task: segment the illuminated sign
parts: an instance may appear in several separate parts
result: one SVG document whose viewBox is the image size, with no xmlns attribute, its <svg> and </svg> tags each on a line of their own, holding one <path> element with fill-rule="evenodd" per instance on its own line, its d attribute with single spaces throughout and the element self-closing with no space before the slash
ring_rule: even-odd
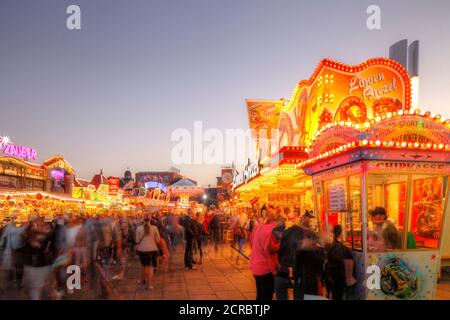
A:
<svg viewBox="0 0 450 320">
<path fill-rule="evenodd" d="M 2 136 L 4 137 L 0 137 L 0 149 L 2 153 L 8 156 L 26 159 L 30 159 L 35 160 L 37 159 L 37 151 L 33 148 L 17 145 L 13 144 L 10 138 L 6 136 Z"/>
<path fill-rule="evenodd" d="M 120 179 L 116 177 L 109 177 L 108 180 L 109 187 L 109 191 L 108 193 L 110 196 L 114 196 L 118 195 Z"/>
<path fill-rule="evenodd" d="M 232 190 L 243 184 L 248 182 L 251 179 L 255 177 L 259 174 L 260 170 L 260 164 L 259 162 L 260 154 L 258 151 L 258 155 L 255 161 L 251 162 L 250 159 L 247 159 L 247 162 L 242 173 L 242 174 L 237 171 L 234 164 L 234 162 L 232 166 L 233 174 Z"/>
<path fill-rule="evenodd" d="M 396 172 L 414 172 L 435 173 L 448 174 L 450 171 L 450 165 L 446 163 L 437 163 L 415 162 L 402 162 L 380 161 L 374 162 L 369 162 L 368 169 L 370 171 Z"/>
<path fill-rule="evenodd" d="M 164 184 L 157 181 L 146 181 L 144 185 L 146 189 L 158 189 L 158 188 L 164 192 L 166 192 L 166 186 Z"/>
<path fill-rule="evenodd" d="M 373 140 L 415 143 L 423 143 L 442 144 L 446 145 L 450 144 L 450 134 L 444 123 L 424 117 L 412 115 L 405 115 L 407 116 L 397 117 L 380 122 L 370 127 L 367 131 L 365 139 Z"/>
<path fill-rule="evenodd" d="M 349 66 L 326 59 L 321 62 L 310 79 L 299 83 L 288 104 L 282 107 L 278 127 L 280 139 L 280 148 L 284 146 L 308 146 L 315 132 L 327 124 L 335 122 L 349 122 L 357 124 L 363 124 L 383 114 L 396 111 L 409 109 L 411 102 L 411 86 L 409 77 L 405 69 L 395 61 L 383 58 L 369 60 L 357 66 Z"/>
</svg>

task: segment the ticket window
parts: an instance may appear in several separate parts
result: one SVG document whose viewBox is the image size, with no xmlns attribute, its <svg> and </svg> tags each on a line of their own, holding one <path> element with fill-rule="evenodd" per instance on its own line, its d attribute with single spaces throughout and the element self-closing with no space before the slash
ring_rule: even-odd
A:
<svg viewBox="0 0 450 320">
<path fill-rule="evenodd" d="M 389 174 L 369 174 L 368 179 L 368 191 L 367 195 L 368 207 L 367 218 L 368 224 L 367 243 L 369 251 L 382 251 L 400 249 L 403 247 L 403 243 L 404 221 L 406 213 L 407 185 L 407 175 Z M 372 215 L 370 212 L 378 207 L 382 208 L 386 211 L 386 216 L 376 215 Z"/>
<path fill-rule="evenodd" d="M 447 184 L 448 177 L 414 174 L 409 175 L 401 174 L 369 174 L 368 181 L 368 240 L 368 251 L 380 251 L 414 249 L 438 249 L 444 204 L 444 194 Z M 387 215 L 386 221 L 373 217 L 369 211 L 377 207 L 385 208 Z"/>
<path fill-rule="evenodd" d="M 317 229 L 320 234 L 322 237 L 326 237 L 328 234 L 327 230 L 327 226 L 325 214 L 325 203 L 323 191 L 322 184 L 321 182 L 318 182 L 314 184 L 315 199 L 316 205 L 316 212 L 318 228 Z"/>
<path fill-rule="evenodd" d="M 325 209 L 326 219 L 327 220 L 329 235 L 331 238 L 334 225 L 340 224 L 343 230 L 342 235 L 342 240 L 347 247 L 357 250 L 362 250 L 361 213 L 361 179 L 359 175 L 354 175 L 356 176 L 345 177 L 324 182 Z"/>
<path fill-rule="evenodd" d="M 448 177 L 426 175 L 412 175 L 412 198 L 411 215 L 408 224 L 408 228 L 413 235 L 417 248 L 430 248 L 435 249 L 439 248 L 439 240 L 441 231 L 444 203 L 444 195 L 448 181 Z"/>
</svg>

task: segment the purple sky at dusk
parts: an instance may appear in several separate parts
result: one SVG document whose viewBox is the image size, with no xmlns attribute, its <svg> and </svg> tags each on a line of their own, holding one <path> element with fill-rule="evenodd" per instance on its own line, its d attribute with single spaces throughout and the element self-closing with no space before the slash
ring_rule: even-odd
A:
<svg viewBox="0 0 450 320">
<path fill-rule="evenodd" d="M 62 154 L 76 170 L 79 178 L 90 178 L 102 168 L 106 175 L 121 176 L 128 166 L 134 172 L 148 170 L 163 170 L 171 167 L 171 132 L 179 127 L 193 130 L 194 121 L 201 120 L 205 129 L 248 128 L 244 98 L 278 99 L 282 97 L 289 98 L 299 80 L 308 79 L 321 59 L 327 57 L 349 64 L 357 64 L 370 57 L 387 56 L 390 44 L 405 38 L 420 41 L 420 108 L 450 117 L 450 37 L 450 1 L 352 0 L 309 1 L 295 0 L 108 0 L 83 1 L 47 0 L 32 1 L 14 0 L 1 0 L 0 5 L 0 135 L 8 135 L 18 144 L 36 147 L 40 161 L 54 154 Z M 213 184 L 221 166 L 178 165 L 182 172 L 203 184 Z M 72 32 L 66 28 L 66 7 L 74 3 L 81 7 L 82 30 Z M 366 28 L 366 8 L 373 3 L 381 7 L 382 30 L 372 32 Z"/>
</svg>

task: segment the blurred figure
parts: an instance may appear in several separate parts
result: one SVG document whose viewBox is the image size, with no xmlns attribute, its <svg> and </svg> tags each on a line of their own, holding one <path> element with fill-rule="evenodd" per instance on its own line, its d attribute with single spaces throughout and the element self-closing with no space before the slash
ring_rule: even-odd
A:
<svg viewBox="0 0 450 320">
<path fill-rule="evenodd" d="M 142 273 L 141 286 L 147 289 L 153 289 L 151 283 L 156 265 L 157 261 L 158 249 L 158 243 L 160 243 L 160 235 L 158 230 L 155 226 L 150 224 L 150 219 L 146 218 L 144 220 L 144 224 L 138 227 L 136 231 L 136 240 L 138 244 L 137 249 L 138 255 L 139 255 L 142 267 Z"/>
<path fill-rule="evenodd" d="M 184 262 L 186 270 L 197 270 L 193 265 L 193 254 L 195 235 L 195 228 L 194 226 L 195 214 L 192 209 L 189 208 L 187 211 L 187 215 L 184 221 L 184 229 L 186 245 L 185 247 Z"/>
<path fill-rule="evenodd" d="M 172 271 L 173 262 L 172 259 L 174 255 L 178 252 L 180 247 L 182 246 L 184 237 L 184 229 L 179 223 L 179 221 L 177 217 L 171 217 L 169 221 L 170 221 L 168 227 L 168 232 L 170 241 L 169 244 L 169 249 L 170 251 L 168 265 L 169 271 Z"/>
<path fill-rule="evenodd" d="M 98 238 L 97 260 L 100 262 L 101 270 L 101 276 L 105 282 L 109 282 L 111 280 L 110 273 L 110 266 L 112 257 L 113 243 L 113 233 L 112 222 L 111 218 L 106 215 L 106 213 L 102 213 L 96 224 L 96 227 Z M 102 297 L 105 297 L 107 291 L 103 291 Z"/>
<path fill-rule="evenodd" d="M 282 233 L 280 245 L 280 249 L 278 252 L 278 256 L 279 264 L 275 278 L 275 291 L 277 300 L 288 300 L 288 289 L 293 287 L 294 300 L 298 300 L 300 296 L 299 283 L 296 279 L 297 272 L 296 265 L 296 254 L 299 243 L 303 237 L 304 233 L 304 229 L 297 225 L 292 225 Z"/>
<path fill-rule="evenodd" d="M 209 227 L 214 245 L 215 251 L 217 252 L 218 250 L 220 238 L 221 226 L 221 222 L 219 214 L 215 210 L 209 224 Z"/>
<path fill-rule="evenodd" d="M 213 217 L 212 210 L 209 210 L 203 219 L 201 231 L 202 237 L 202 248 L 203 246 L 205 252 L 207 252 L 207 247 L 210 235 L 210 223 Z"/>
<path fill-rule="evenodd" d="M 37 218 L 31 221 L 26 234 L 26 244 L 24 248 L 24 254 L 25 260 L 24 265 L 24 285 L 26 288 L 29 299 L 34 300 L 39 300 L 43 298 L 44 289 L 48 284 L 53 265 L 56 255 L 56 250 L 54 236 L 55 236 L 52 224 L 42 218 Z"/>
<path fill-rule="evenodd" d="M 250 212 L 245 228 L 246 232 L 247 239 L 249 240 L 250 246 L 251 248 L 252 244 L 252 238 L 253 232 L 258 223 L 257 218 L 257 214 L 256 214 L 254 209 L 253 208 Z"/>
<path fill-rule="evenodd" d="M 356 283 L 356 279 L 347 279 L 346 276 L 346 268 L 352 268 L 350 274 L 353 274 L 353 265 L 354 263 L 352 254 L 350 249 L 345 246 L 339 239 L 342 233 L 342 225 L 335 225 L 333 228 L 333 242 L 326 246 L 326 259 L 324 277 L 327 290 L 333 300 L 342 300 L 344 296 L 347 287 L 351 287 Z"/>
<path fill-rule="evenodd" d="M 260 224 L 254 228 L 252 243 L 253 243 L 250 260 L 250 267 L 256 282 L 256 287 L 257 291 L 256 300 L 260 301 L 265 300 L 272 300 L 274 291 L 274 275 L 276 271 L 277 260 L 276 256 L 279 246 L 274 235 L 273 231 L 276 226 L 277 216 L 274 208 L 269 208 L 267 214 L 265 223 Z"/>
<path fill-rule="evenodd" d="M 325 261 L 325 252 L 320 246 L 318 235 L 311 229 L 310 224 L 311 219 L 315 218 L 311 211 L 306 211 L 301 220 L 301 228 L 303 233 L 300 237 L 299 246 L 296 255 L 296 270 L 298 274 L 295 277 L 295 281 L 299 282 L 300 286 L 300 292 L 299 297 L 301 300 L 305 300 L 305 295 L 314 296 L 320 296 L 321 294 L 323 270 L 323 266 Z"/>
<path fill-rule="evenodd" d="M 15 283 L 16 289 L 21 289 L 22 285 L 24 262 L 24 248 L 26 244 L 25 239 L 25 232 L 28 226 L 28 219 L 21 215 L 17 216 L 12 216 L 12 221 L 8 223 L 4 229 L 0 238 L 0 248 L 3 248 L 1 260 L 0 277 L 0 289 L 6 289 L 11 284 Z"/>
<path fill-rule="evenodd" d="M 114 280 L 122 280 L 125 274 L 127 263 L 127 248 L 129 233 L 129 226 L 128 219 L 121 212 L 116 219 L 115 224 L 113 227 L 114 232 L 115 250 L 117 252 L 116 256 L 120 266 L 120 270 L 118 274 L 113 277 Z"/>
<path fill-rule="evenodd" d="M 193 219 L 194 233 L 194 252 L 199 255 L 199 259 L 198 261 L 194 260 L 194 263 L 202 264 L 203 253 L 202 250 L 202 225 L 203 219 L 201 214 L 197 214 L 195 219 Z"/>
</svg>

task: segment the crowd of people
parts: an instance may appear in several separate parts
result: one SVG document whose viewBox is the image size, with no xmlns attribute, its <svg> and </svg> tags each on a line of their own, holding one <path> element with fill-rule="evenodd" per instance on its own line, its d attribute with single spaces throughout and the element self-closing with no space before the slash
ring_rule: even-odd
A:
<svg viewBox="0 0 450 320">
<path fill-rule="evenodd" d="M 242 254 L 249 248 L 249 264 L 256 283 L 256 300 L 271 300 L 275 294 L 277 300 L 288 300 L 288 290 L 293 289 L 293 299 L 300 299 L 324 297 L 336 300 L 349 298 L 356 282 L 352 252 L 341 239 L 342 226 L 338 224 L 332 227 L 332 239 L 325 239 L 317 234 L 311 222 L 315 219 L 313 211 L 307 209 L 302 215 L 298 209 L 279 208 L 269 205 L 257 210 L 252 208 L 238 209 L 227 215 L 217 208 L 200 213 L 188 208 L 182 215 L 169 211 L 123 211 L 119 209 L 106 209 L 90 215 L 69 210 L 50 218 L 46 216 L 11 216 L 9 222 L 0 229 L 0 295 L 15 291 L 25 293 L 29 299 L 62 299 L 74 293 L 67 285 L 67 267 L 73 265 L 80 266 L 83 285 L 90 287 L 90 291 L 95 292 L 97 298 L 114 298 L 114 289 L 110 281 L 123 279 L 131 258 L 139 258 L 142 268 L 139 286 L 144 290 L 153 290 L 153 275 L 160 267 L 173 272 L 173 256 L 184 250 L 184 266 L 186 271 L 197 270 L 196 265 L 202 264 L 202 259 L 208 245 L 216 251 L 225 239 L 224 230 L 228 230 L 232 235 L 231 245 Z M 371 239 L 379 246 L 381 242 L 387 248 L 395 248 L 399 240 L 398 232 L 393 224 L 389 222 L 384 208 L 377 208 L 371 211 L 372 221 L 379 236 L 373 233 Z"/>
<path fill-rule="evenodd" d="M 275 294 L 277 300 L 288 300 L 288 290 L 293 288 L 293 299 L 331 299 L 335 300 L 350 299 L 354 298 L 356 282 L 354 257 L 351 250 L 342 240 L 343 227 L 338 224 L 333 225 L 330 237 L 325 235 L 319 236 L 311 222 L 315 219 L 313 210 L 306 210 L 302 216 L 299 210 L 282 209 L 271 206 L 263 206 L 260 215 L 263 219 L 253 230 L 251 236 L 251 248 L 250 267 L 256 282 L 257 300 L 271 300 Z M 375 247 L 381 251 L 399 248 L 400 242 L 399 233 L 394 224 L 388 220 L 386 210 L 381 207 L 377 207 L 369 212 L 373 229 L 368 231 L 368 247 Z"/>
<path fill-rule="evenodd" d="M 130 260 L 138 256 L 142 266 L 142 275 L 139 284 L 141 288 L 151 290 L 153 274 L 160 268 L 172 269 L 171 257 L 184 246 L 185 254 L 185 266 L 187 270 L 195 270 L 195 264 L 200 263 L 207 243 L 213 241 L 217 251 L 221 237 L 221 218 L 216 208 L 202 215 L 188 208 L 184 215 L 177 215 L 170 211 L 162 212 L 158 210 L 150 212 L 126 211 L 119 209 L 109 209 L 90 215 L 68 209 L 66 211 L 51 218 L 44 216 L 34 216 L 12 215 L 0 230 L 0 295 L 7 296 L 12 292 L 24 292 L 29 299 L 63 299 L 74 292 L 67 287 L 67 267 L 73 265 L 80 266 L 83 285 L 89 285 L 98 298 L 115 297 L 111 281 L 123 279 Z M 112 265 L 116 265 L 119 272 L 112 274 Z"/>
<path fill-rule="evenodd" d="M 306 210 L 302 216 L 298 210 L 292 212 L 271 206 L 262 207 L 261 216 L 265 217 L 264 221 L 255 227 L 252 236 L 250 266 L 256 282 L 257 300 L 272 300 L 274 293 L 277 300 L 288 300 L 288 290 L 293 288 L 293 299 L 319 299 L 326 298 L 340 300 L 347 296 L 350 290 L 356 283 L 353 273 L 353 257 L 350 249 L 346 247 L 340 239 L 342 228 L 339 224 L 333 227 L 333 240 L 328 243 L 313 230 L 311 222 L 315 217 L 312 211 Z"/>
</svg>

